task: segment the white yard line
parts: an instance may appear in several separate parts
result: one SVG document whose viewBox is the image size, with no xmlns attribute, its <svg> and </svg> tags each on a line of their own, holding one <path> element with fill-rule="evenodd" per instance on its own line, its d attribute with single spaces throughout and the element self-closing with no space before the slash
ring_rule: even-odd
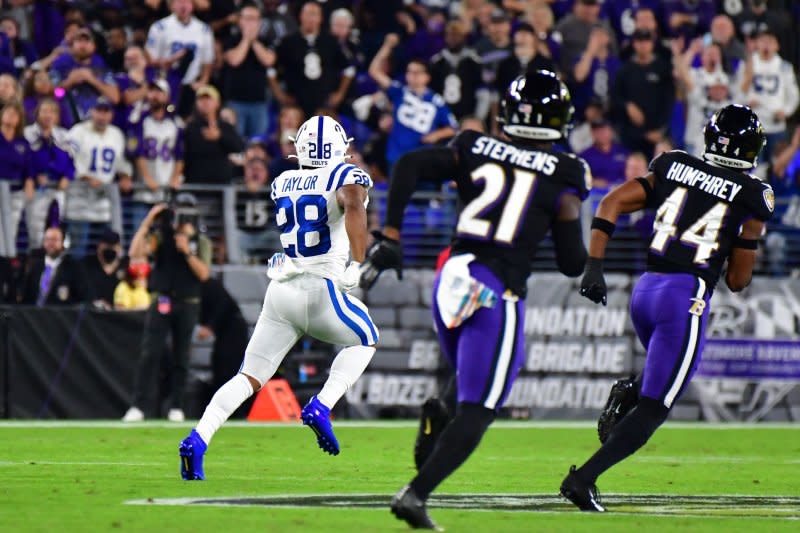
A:
<svg viewBox="0 0 800 533">
<path fill-rule="evenodd" d="M 8 461 L 0 461 L 0 467 L 13 466 L 33 466 L 42 465 L 73 466 L 129 466 L 133 467 L 146 466 L 163 466 L 163 463 L 147 462 L 115 462 L 93 461 L 53 461 L 30 459 L 32 460 Z"/>
<path fill-rule="evenodd" d="M 131 423 L 109 420 L 55 420 L 51 421 L 33 420 L 8 420 L 0 422 L 0 430 L 8 428 L 36 429 L 59 428 L 141 429 L 179 429 L 192 428 L 196 425 L 196 421 L 176 423 L 159 420 Z M 794 423 L 716 423 L 694 422 L 669 422 L 659 431 L 668 431 L 672 429 L 746 430 L 800 430 L 800 422 Z M 596 421 L 523 421 L 501 420 L 494 423 L 491 427 L 506 429 L 596 429 Z M 364 421 L 344 420 L 334 422 L 334 427 L 380 429 L 400 428 L 398 429 L 417 428 L 418 424 L 416 420 L 381 421 Z M 249 422 L 240 420 L 226 422 L 225 427 L 252 428 L 302 428 L 301 422 Z"/>
</svg>

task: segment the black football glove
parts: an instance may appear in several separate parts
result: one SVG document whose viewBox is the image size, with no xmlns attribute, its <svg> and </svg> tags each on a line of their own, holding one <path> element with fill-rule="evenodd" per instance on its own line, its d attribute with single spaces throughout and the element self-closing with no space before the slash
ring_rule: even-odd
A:
<svg viewBox="0 0 800 533">
<path fill-rule="evenodd" d="M 587 260 L 584 275 L 581 281 L 580 294 L 596 303 L 600 303 L 607 306 L 607 288 L 604 277 L 603 270 L 603 262 L 601 259 L 589 257 Z"/>
<path fill-rule="evenodd" d="M 403 260 L 401 242 L 388 238 L 379 231 L 373 231 L 372 233 L 375 240 L 368 250 L 366 259 L 361 267 L 362 272 L 359 285 L 363 289 L 368 290 L 373 286 L 382 272 L 389 269 L 394 269 L 397 273 L 398 279 L 402 279 L 402 264 Z"/>
</svg>

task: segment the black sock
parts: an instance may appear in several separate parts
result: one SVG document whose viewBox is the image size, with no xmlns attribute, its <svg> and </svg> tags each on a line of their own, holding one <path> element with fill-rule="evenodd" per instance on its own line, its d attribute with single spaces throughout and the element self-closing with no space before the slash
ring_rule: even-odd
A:
<svg viewBox="0 0 800 533">
<path fill-rule="evenodd" d="M 457 396 L 455 375 L 452 375 L 449 379 L 440 396 L 440 398 L 446 406 L 451 416 L 457 411 Z"/>
<path fill-rule="evenodd" d="M 430 494 L 440 483 L 465 462 L 478 445 L 483 435 L 495 417 L 495 412 L 478 404 L 459 403 L 456 415 L 444 429 L 436 444 L 434 450 L 417 475 L 411 482 L 411 486 L 414 491 L 422 500 L 426 500 Z"/>
<path fill-rule="evenodd" d="M 578 473 L 586 482 L 594 483 L 600 475 L 635 452 L 644 445 L 655 431 L 666 419 L 670 411 L 662 402 L 646 397 L 642 397 L 637 405 L 612 431 L 604 444 L 583 466 L 578 469 Z"/>
</svg>

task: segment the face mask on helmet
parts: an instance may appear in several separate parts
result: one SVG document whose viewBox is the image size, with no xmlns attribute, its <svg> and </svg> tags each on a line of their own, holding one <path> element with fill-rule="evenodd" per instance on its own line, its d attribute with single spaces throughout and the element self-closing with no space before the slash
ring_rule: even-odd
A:
<svg viewBox="0 0 800 533">
<path fill-rule="evenodd" d="M 343 127 L 335 120 L 326 116 L 314 116 L 301 125 L 292 141 L 295 145 L 296 154 L 288 157 L 296 157 L 301 167 L 317 168 L 341 162 L 350 157 L 347 152 L 351 139 L 347 137 Z"/>
</svg>

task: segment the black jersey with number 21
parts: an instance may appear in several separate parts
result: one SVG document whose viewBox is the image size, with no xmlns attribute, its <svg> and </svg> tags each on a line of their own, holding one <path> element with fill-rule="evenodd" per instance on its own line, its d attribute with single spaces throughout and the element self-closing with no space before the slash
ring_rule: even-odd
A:
<svg viewBox="0 0 800 533">
<path fill-rule="evenodd" d="M 702 278 L 711 289 L 716 285 L 723 265 L 729 254 L 744 222 L 751 218 L 768 221 L 774 209 L 774 194 L 769 185 L 746 173 L 716 166 L 678 150 L 661 154 L 650 163 L 650 170 L 656 178 L 649 205 L 657 209 L 648 256 L 648 272 L 686 272 Z"/>
<path fill-rule="evenodd" d="M 572 155 L 548 150 L 541 150 L 471 131 L 464 131 L 454 139 L 452 145 L 458 155 L 458 171 L 455 178 L 461 207 L 453 247 L 454 253 L 472 253 L 496 271 L 508 288 L 518 294 L 524 294 L 533 259 L 539 244 L 545 237 L 557 215 L 561 197 L 569 192 L 585 200 L 591 186 L 591 176 L 585 161 Z"/>
</svg>

